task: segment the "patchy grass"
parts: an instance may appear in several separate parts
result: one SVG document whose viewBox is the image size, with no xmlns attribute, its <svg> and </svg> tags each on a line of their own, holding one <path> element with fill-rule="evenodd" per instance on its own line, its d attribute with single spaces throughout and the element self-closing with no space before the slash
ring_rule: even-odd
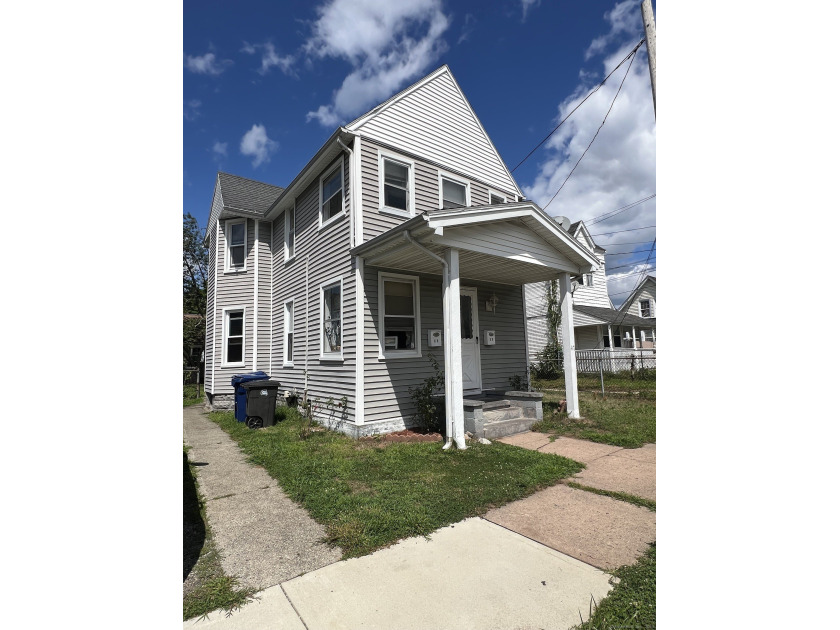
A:
<svg viewBox="0 0 840 630">
<path fill-rule="evenodd" d="M 628 395 L 642 398 L 655 400 L 656 384 L 655 371 L 646 371 L 643 377 L 638 375 L 632 378 L 629 373 L 604 374 L 604 388 L 606 395 L 610 396 L 614 395 L 619 396 Z M 599 374 L 582 374 L 578 373 L 578 389 L 581 394 L 601 393 L 601 382 Z M 565 396 L 565 382 L 563 377 L 551 380 L 533 380 L 532 385 L 539 391 L 554 390 L 558 391 Z"/>
<path fill-rule="evenodd" d="M 579 381 L 581 419 L 572 420 L 564 413 L 558 411 L 559 402 L 565 399 L 565 391 L 558 391 L 542 382 L 544 420 L 533 425 L 532 430 L 555 435 L 562 435 L 629 448 L 637 448 L 646 443 L 656 443 L 656 420 L 655 381 L 637 381 L 645 388 L 632 390 L 639 393 L 613 394 L 603 398 L 600 393 L 589 393 Z M 617 389 L 625 385 L 620 381 L 612 384 L 614 391 L 631 391 Z"/>
<path fill-rule="evenodd" d="M 656 511 L 656 502 L 651 500 L 631 494 L 618 491 L 613 491 L 605 490 L 579 484 L 575 482 L 564 482 L 570 487 L 582 490 L 596 494 L 609 497 L 635 505 L 646 508 L 654 512 Z"/>
<path fill-rule="evenodd" d="M 183 385 L 183 407 L 195 405 L 204 402 L 204 385 L 189 384 L 191 385 Z"/>
<path fill-rule="evenodd" d="M 224 574 L 209 526 L 206 523 L 203 498 L 198 491 L 196 481 L 187 456 L 188 447 L 184 446 L 183 499 L 183 545 L 184 567 L 183 620 L 205 615 L 213 610 L 222 609 L 229 612 L 240 607 L 249 600 L 253 593 L 249 590 L 239 588 L 235 579 Z"/>
<path fill-rule="evenodd" d="M 576 627 L 579 630 L 608 630 L 622 628 L 637 630 L 655 630 L 656 624 L 656 547 L 654 542 L 646 552 L 635 564 L 622 567 L 612 573 L 621 580 L 606 597 L 598 604 L 592 617 L 586 622 Z"/>
<path fill-rule="evenodd" d="M 361 556 L 410 536 L 427 535 L 439 528 L 531 494 L 581 470 L 581 464 L 559 456 L 531 451 L 499 443 L 488 445 L 471 444 L 466 451 L 443 451 L 440 443 L 393 443 L 385 445 L 365 444 L 333 431 L 318 431 L 301 440 L 301 417 L 295 410 L 281 409 L 278 414 L 283 420 L 273 427 L 253 431 L 234 420 L 232 412 L 216 412 L 209 414 L 240 446 L 253 463 L 263 466 L 291 498 L 305 507 L 313 518 L 325 526 L 329 543 L 342 547 L 344 558 Z"/>
</svg>

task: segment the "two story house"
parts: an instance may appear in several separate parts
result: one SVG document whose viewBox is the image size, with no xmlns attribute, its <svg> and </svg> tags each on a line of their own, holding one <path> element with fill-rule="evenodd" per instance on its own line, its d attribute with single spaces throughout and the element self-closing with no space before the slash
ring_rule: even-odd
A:
<svg viewBox="0 0 840 630">
<path fill-rule="evenodd" d="M 572 286 L 574 325 L 573 345 L 577 359 L 577 369 L 583 371 L 599 371 L 599 352 L 608 349 L 611 361 L 605 366 L 612 371 L 627 369 L 638 364 L 634 359 L 646 359 L 651 367 L 655 366 L 655 277 L 649 276 L 617 310 L 608 296 L 605 268 L 606 250 L 596 244 L 582 221 L 568 225 L 568 232 L 598 259 L 598 268 L 574 279 Z M 549 341 L 547 318 L 547 291 L 546 282 L 525 285 L 530 361 L 535 362 Z M 569 336 L 561 329 L 559 337 L 564 347 Z M 631 352 L 644 349 L 651 352 Z"/>
<path fill-rule="evenodd" d="M 571 277 L 597 271 L 599 258 L 531 201 L 526 200 L 446 65 L 331 134 L 291 183 L 282 188 L 219 172 L 207 228 L 210 265 L 207 314 L 206 385 L 208 404 L 214 408 L 229 408 L 233 399 L 232 375 L 261 369 L 281 382 L 281 389 L 344 402 L 337 429 L 356 437 L 410 427 L 414 410 L 408 391 L 434 373 L 428 354 L 444 365 L 447 445 L 465 449 L 464 429 L 492 437 L 484 426 L 503 421 L 493 416 L 500 405 L 518 408 L 532 420 L 542 414 L 538 394 L 511 391 L 511 382 L 528 382 L 528 355 L 523 284 L 559 278 L 571 326 Z M 570 413 L 577 414 L 576 382 L 568 381 Z M 481 409 L 493 397 L 495 411 Z"/>
</svg>

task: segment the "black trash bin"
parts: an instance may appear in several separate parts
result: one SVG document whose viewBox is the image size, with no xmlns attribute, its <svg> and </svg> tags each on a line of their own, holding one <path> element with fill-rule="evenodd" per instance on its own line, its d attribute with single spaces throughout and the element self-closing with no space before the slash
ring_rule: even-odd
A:
<svg viewBox="0 0 840 630">
<path fill-rule="evenodd" d="M 278 390 L 281 382 L 270 380 L 248 381 L 242 384 L 246 391 L 246 425 L 253 429 L 275 425 L 275 412 Z"/>
<path fill-rule="evenodd" d="M 250 381 L 265 380 L 269 378 L 269 375 L 262 371 L 234 375 L 231 380 L 231 385 L 234 387 L 235 393 L 234 403 L 235 419 L 239 422 L 245 422 L 246 418 L 246 391 L 242 384 Z"/>
</svg>

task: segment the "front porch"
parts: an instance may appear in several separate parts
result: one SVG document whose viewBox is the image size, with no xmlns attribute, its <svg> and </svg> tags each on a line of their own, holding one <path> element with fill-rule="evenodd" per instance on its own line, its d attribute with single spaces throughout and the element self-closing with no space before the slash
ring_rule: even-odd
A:
<svg viewBox="0 0 840 630">
<path fill-rule="evenodd" d="M 493 284 L 506 287 L 524 303 L 523 284 L 559 279 L 563 327 L 573 328 L 571 277 L 594 269 L 599 261 L 532 202 L 524 202 L 442 210 L 423 213 L 351 250 L 355 261 L 357 278 L 365 278 L 367 270 L 379 269 L 379 288 L 376 294 L 380 304 L 393 304 L 373 320 L 379 342 L 379 365 L 389 366 L 391 359 L 423 357 L 423 343 L 435 337 L 444 352 L 446 445 L 465 449 L 465 430 L 479 437 L 496 437 L 525 430 L 542 416 L 541 394 L 512 390 L 483 390 L 480 377 L 481 347 L 496 345 L 496 330 L 480 329 L 477 314 L 478 304 L 490 311 L 496 309 L 495 293 L 485 298 L 470 285 Z M 411 314 L 411 285 L 416 282 L 415 301 L 423 287 L 411 275 L 398 276 L 393 271 L 441 278 L 442 330 L 422 330 Z M 521 338 L 503 338 L 527 372 L 527 337 L 524 333 L 524 306 Z M 576 371 L 566 370 L 569 417 L 579 417 Z M 567 364 L 574 364 L 574 343 L 564 348 Z M 389 282 L 391 294 L 384 294 L 384 282 Z M 369 296 L 357 295 L 364 303 Z"/>
</svg>

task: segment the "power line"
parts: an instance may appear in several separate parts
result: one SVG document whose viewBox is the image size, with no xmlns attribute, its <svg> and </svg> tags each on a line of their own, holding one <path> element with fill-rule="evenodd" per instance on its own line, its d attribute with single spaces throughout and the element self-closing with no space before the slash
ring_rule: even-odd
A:
<svg viewBox="0 0 840 630">
<path fill-rule="evenodd" d="M 649 196 L 613 211 L 598 216 L 588 222 L 584 221 L 584 224 L 590 226 L 613 217 L 620 213 L 637 206 L 656 197 L 656 193 Z"/>
<path fill-rule="evenodd" d="M 611 232 L 604 233 L 592 234 L 589 236 L 597 236 L 608 235 L 625 232 L 642 230 L 645 229 L 654 228 L 657 226 L 653 225 L 652 226 L 648 226 L 623 230 L 619 230 Z"/>
<path fill-rule="evenodd" d="M 648 254 L 648 257 L 645 263 L 646 268 L 654 251 L 656 242 L 655 238 L 653 243 Z M 644 281 L 644 279 L 640 276 L 636 285 L 632 292 L 635 292 L 640 288 Z M 621 320 L 618 324 L 620 326 L 623 322 L 628 312 L 625 312 Z"/>
<path fill-rule="evenodd" d="M 630 251 L 628 252 L 606 252 L 605 256 L 606 255 L 626 255 L 631 254 L 642 253 L 644 252 Z"/>
<path fill-rule="evenodd" d="M 605 267 L 605 272 L 627 267 L 634 267 L 643 264 L 639 261 L 634 261 L 636 262 L 626 264 L 624 265 L 619 265 L 611 267 Z M 653 259 L 657 258 L 654 255 Z"/>
<path fill-rule="evenodd" d="M 626 79 L 632 66 L 638 45 L 631 54 L 630 62 L 623 78 L 604 118 L 601 124 L 596 131 L 592 139 L 558 190 L 547 204 L 543 207 L 544 211 L 553 201 L 565 185 L 580 163 L 594 142 L 605 123 L 623 86 Z"/>
<path fill-rule="evenodd" d="M 526 160 L 530 158 L 533 153 L 548 140 L 571 115 L 591 96 L 600 89 L 615 71 L 636 53 L 637 49 L 645 42 L 644 37 L 635 47 L 585 98 L 538 144 L 516 166 L 511 170 L 511 174 L 517 170 Z"/>
</svg>

